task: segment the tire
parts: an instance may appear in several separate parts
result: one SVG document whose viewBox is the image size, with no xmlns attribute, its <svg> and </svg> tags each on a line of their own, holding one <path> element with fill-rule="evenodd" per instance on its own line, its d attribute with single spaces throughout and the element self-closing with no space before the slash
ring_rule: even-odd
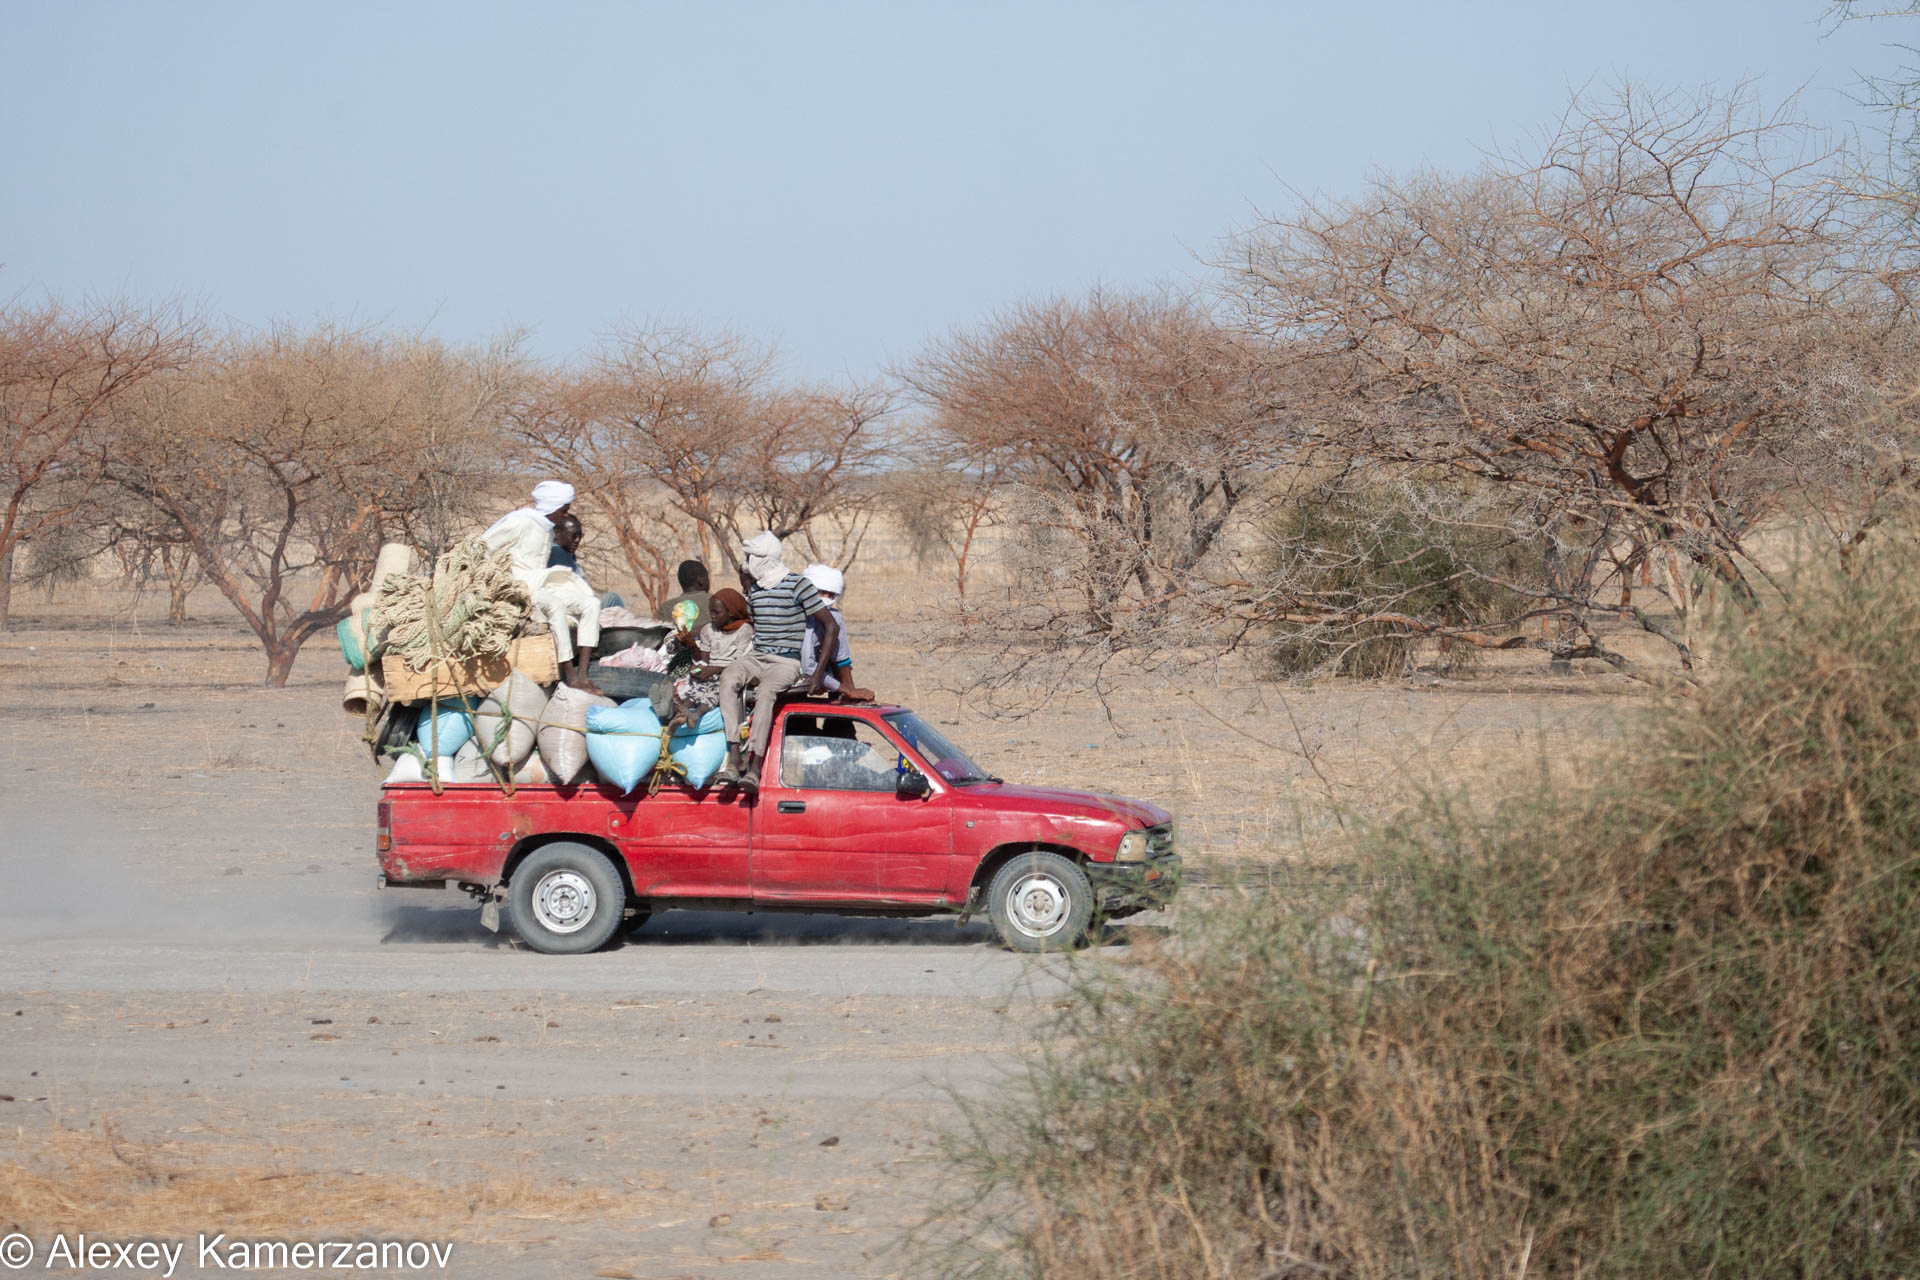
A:
<svg viewBox="0 0 1920 1280">
<path fill-rule="evenodd" d="M 514 871 L 507 894 L 509 920 L 516 934 L 530 947 L 545 954 L 584 954 L 604 946 L 621 925 L 627 892 L 618 871 L 604 854 L 584 844 L 563 842 L 545 845 L 533 852 Z"/>
<path fill-rule="evenodd" d="M 1094 914 L 1094 894 L 1087 876 L 1072 860 L 1051 852 L 1031 852 L 1016 856 L 994 874 L 987 892 L 989 918 L 1004 946 L 1025 953 L 1061 952 L 1083 944 Z"/>
</svg>

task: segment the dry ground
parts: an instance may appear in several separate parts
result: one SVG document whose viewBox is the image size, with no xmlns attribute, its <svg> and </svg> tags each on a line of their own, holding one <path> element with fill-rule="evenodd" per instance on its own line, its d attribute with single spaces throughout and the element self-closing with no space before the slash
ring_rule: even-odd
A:
<svg viewBox="0 0 1920 1280">
<path fill-rule="evenodd" d="M 536 956 L 482 930 L 462 898 L 376 893 L 370 828 L 375 772 L 336 701 L 341 669 L 329 644 L 309 647 L 286 690 L 262 690 L 259 651 L 215 599 L 195 599 L 196 622 L 171 629 L 143 602 L 105 590 L 24 599 L 0 650 L 0 1046 L 0 1229 L 189 1236 L 203 1230 L 288 1238 L 323 1231 L 460 1241 L 451 1275 L 812 1276 L 912 1274 L 890 1243 L 927 1192 L 932 1135 L 957 1116 L 947 1091 L 992 1090 L 1058 984 L 1047 968 L 998 951 L 980 924 L 665 914 L 625 948 L 575 960 Z M 900 594 L 879 577 L 848 600 L 863 682 L 924 711 L 1004 777 L 1149 797 L 1176 811 L 1189 857 L 1209 873 L 1256 865 L 1276 876 L 1335 853 L 1331 809 L 1379 810 L 1428 780 L 1524 778 L 1555 762 L 1577 762 L 1619 727 L 1638 687 L 1610 674 L 1550 679 L 1530 654 L 1469 679 L 1284 687 L 1209 666 L 1183 682 L 1145 682 L 1105 707 L 1077 698 L 1023 721 L 986 720 L 902 644 L 875 604 Z M 1118 944 L 1086 962 L 1125 963 Z"/>
</svg>

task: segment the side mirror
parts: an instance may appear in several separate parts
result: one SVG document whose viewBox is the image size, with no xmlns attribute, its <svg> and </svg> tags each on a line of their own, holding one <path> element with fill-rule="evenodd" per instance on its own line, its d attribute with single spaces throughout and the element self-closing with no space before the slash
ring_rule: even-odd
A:
<svg viewBox="0 0 1920 1280">
<path fill-rule="evenodd" d="M 917 799 L 926 797 L 933 791 L 928 779 L 917 770 L 909 768 L 898 776 L 896 784 L 896 796 L 902 799 Z"/>
</svg>

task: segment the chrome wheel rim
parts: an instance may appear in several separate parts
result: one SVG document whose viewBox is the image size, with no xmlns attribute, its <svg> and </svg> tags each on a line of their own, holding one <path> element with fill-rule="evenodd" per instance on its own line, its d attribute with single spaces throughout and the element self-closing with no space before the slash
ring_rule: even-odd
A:
<svg viewBox="0 0 1920 1280">
<path fill-rule="evenodd" d="M 592 885 L 582 874 L 569 870 L 558 870 L 549 873 L 536 884 L 532 897 L 533 915 L 543 928 L 558 934 L 569 934 L 583 929 L 595 916 L 597 899 Z"/>
<path fill-rule="evenodd" d="M 1023 935 L 1033 938 L 1045 938 L 1058 932 L 1069 914 L 1070 898 L 1066 888 L 1058 878 L 1043 872 L 1031 872 L 1017 880 L 1010 888 L 1006 896 L 1007 915 L 1013 927 Z"/>
</svg>

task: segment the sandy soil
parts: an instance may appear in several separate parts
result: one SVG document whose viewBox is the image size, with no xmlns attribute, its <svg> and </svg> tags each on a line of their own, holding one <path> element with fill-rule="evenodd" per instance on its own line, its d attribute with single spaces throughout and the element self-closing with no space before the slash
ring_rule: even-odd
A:
<svg viewBox="0 0 1920 1280">
<path fill-rule="evenodd" d="M 206 602 L 207 621 L 171 629 L 105 595 L 48 606 L 28 599 L 0 651 L 0 1044 L 0 1233 L 36 1176 L 69 1167 L 77 1136 L 111 1134 L 136 1158 L 102 1157 L 108 1178 L 29 1229 L 183 1235 L 226 1228 L 189 1197 L 156 1201 L 157 1188 L 222 1168 L 262 1180 L 326 1175 L 328 1187 L 409 1185 L 430 1193 L 351 1201 L 314 1191 L 273 1234 L 290 1238 L 333 1222 L 369 1235 L 460 1241 L 449 1275 L 812 1276 L 913 1274 L 893 1242 L 929 1194 L 933 1135 L 959 1117 L 951 1097 L 1001 1088 L 1029 1031 L 1061 993 L 1055 968 L 1001 952 L 981 924 L 666 913 L 624 947 L 581 959 L 543 958 L 483 930 L 463 897 L 377 892 L 370 830 L 376 773 L 336 700 L 340 669 L 329 646 L 312 645 L 284 690 L 257 687 L 263 664 L 248 635 Z M 908 650 L 865 641 L 859 651 L 863 682 L 923 710 L 1004 777 L 1149 797 L 1176 811 L 1189 857 L 1206 869 L 1289 868 L 1329 853 L 1330 805 L 1377 810 L 1425 780 L 1526 776 L 1552 761 L 1577 761 L 1619 728 L 1635 687 L 1609 675 L 1549 680 L 1532 660 L 1467 680 L 1285 688 L 1210 669 L 1188 681 L 1145 684 L 1108 709 L 1071 699 L 1040 718 L 991 722 L 947 690 Z M 1110 944 L 1084 962 L 1125 964 L 1128 948 Z M 1135 937 L 1177 928 L 1177 914 L 1142 923 Z M 855 636 L 882 633 L 855 605 Z"/>
</svg>

